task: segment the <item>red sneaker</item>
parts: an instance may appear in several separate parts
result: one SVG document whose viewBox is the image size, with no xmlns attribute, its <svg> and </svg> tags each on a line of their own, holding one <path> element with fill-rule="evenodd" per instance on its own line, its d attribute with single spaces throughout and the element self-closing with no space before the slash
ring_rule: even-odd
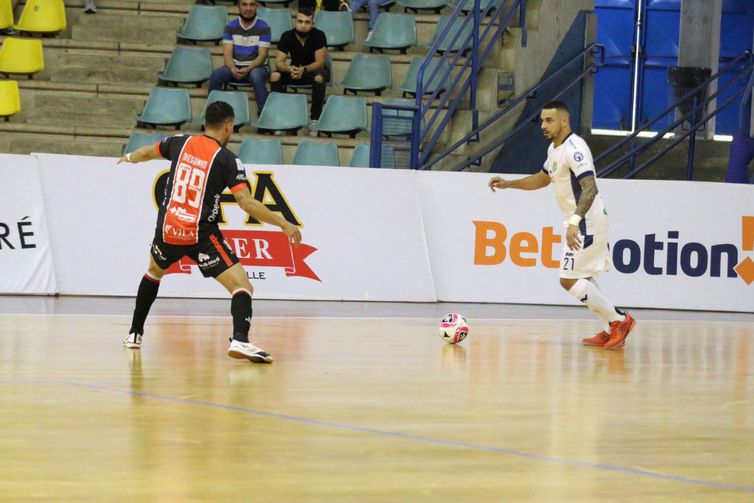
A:
<svg viewBox="0 0 754 503">
<path fill-rule="evenodd" d="M 592 337 L 582 339 L 582 343 L 587 346 L 596 346 L 603 347 L 608 341 L 610 337 L 610 334 L 602 330 L 601 332 Z"/>
<path fill-rule="evenodd" d="M 627 311 L 625 314 L 625 320 L 621 322 L 619 321 L 611 322 L 610 325 L 611 330 L 609 339 L 603 347 L 606 349 L 617 349 L 621 348 L 625 345 L 625 341 L 630 332 L 636 324 L 636 320 L 632 318 Z"/>
</svg>

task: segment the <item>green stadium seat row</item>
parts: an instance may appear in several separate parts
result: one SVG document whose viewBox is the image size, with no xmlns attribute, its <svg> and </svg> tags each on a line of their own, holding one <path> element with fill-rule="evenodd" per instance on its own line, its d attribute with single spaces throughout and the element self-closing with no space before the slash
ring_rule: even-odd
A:
<svg viewBox="0 0 754 503">
<path fill-rule="evenodd" d="M 369 168 L 370 148 L 370 144 L 360 144 L 355 147 L 349 167 Z M 395 169 L 395 158 L 394 149 L 389 146 L 383 146 L 383 149 L 381 157 L 381 168 Z"/>
<path fill-rule="evenodd" d="M 397 50 L 405 53 L 408 48 L 417 45 L 417 39 L 415 18 L 413 14 L 382 13 L 378 19 L 371 39 L 365 43 L 372 51 Z M 224 28 L 228 21 L 227 10 L 224 6 L 195 5 L 191 9 L 182 28 L 177 35 L 178 41 L 201 42 L 218 42 L 222 39 Z M 348 12 L 319 11 L 315 17 L 315 25 L 326 34 L 329 47 L 342 48 L 354 42 L 354 31 L 352 15 Z M 293 28 L 292 18 L 293 14 L 289 9 L 259 7 L 256 14 L 270 25 L 273 45 L 278 42 L 282 33 Z M 398 3 L 407 9 L 420 10 L 424 9 L 437 10 L 446 5 L 445 0 L 402 0 Z M 470 33 L 470 25 L 468 22 L 463 35 L 451 50 L 468 49 L 467 45 L 460 47 L 466 38 L 466 33 Z M 433 41 L 447 23 L 449 16 L 442 16 L 433 36 Z M 452 34 L 460 30 L 461 22 L 455 22 Z M 483 0 L 483 2 L 492 2 L 501 0 Z M 446 45 L 453 39 L 452 35 Z M 446 47 L 440 50 L 450 50 Z"/>
<path fill-rule="evenodd" d="M 246 138 L 241 144 L 238 156 L 244 164 L 271 165 L 283 165 L 282 144 L 279 139 L 268 139 Z M 337 145 L 331 142 L 317 142 L 305 140 L 300 143 L 294 155 L 292 165 L 310 165 L 339 166 L 339 157 Z M 152 145 L 163 139 L 166 135 L 135 132 L 131 136 L 123 151 L 129 153 L 148 145 Z M 370 148 L 369 144 L 358 144 L 354 149 L 349 166 L 363 168 L 369 167 L 369 160 Z M 383 146 L 381 168 L 395 168 L 395 157 L 393 147 Z"/>
</svg>

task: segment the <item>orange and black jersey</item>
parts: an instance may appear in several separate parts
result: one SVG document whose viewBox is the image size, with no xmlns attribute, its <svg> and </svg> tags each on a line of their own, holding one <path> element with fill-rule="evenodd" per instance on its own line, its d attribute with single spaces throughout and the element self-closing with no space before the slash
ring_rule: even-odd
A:
<svg viewBox="0 0 754 503">
<path fill-rule="evenodd" d="M 234 192 L 247 186 L 244 166 L 234 153 L 223 147 L 217 140 L 205 135 L 178 135 L 165 138 L 154 146 L 161 156 L 172 161 L 164 195 L 160 203 L 156 229 L 165 243 L 182 246 L 195 244 L 218 228 L 215 219 L 218 214 L 221 195 L 227 186 Z"/>
</svg>

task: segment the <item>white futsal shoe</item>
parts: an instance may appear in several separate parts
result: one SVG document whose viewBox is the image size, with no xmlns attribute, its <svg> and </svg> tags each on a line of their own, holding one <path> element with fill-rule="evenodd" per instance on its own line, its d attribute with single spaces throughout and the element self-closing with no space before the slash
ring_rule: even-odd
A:
<svg viewBox="0 0 754 503">
<path fill-rule="evenodd" d="M 237 359 L 247 359 L 255 363 L 272 363 L 273 359 L 270 354 L 264 351 L 260 348 L 251 343 L 245 343 L 232 339 L 228 349 L 228 356 Z"/>
<path fill-rule="evenodd" d="M 142 342 L 142 334 L 135 333 L 131 333 L 123 339 L 123 347 L 131 349 L 140 349 Z"/>
</svg>

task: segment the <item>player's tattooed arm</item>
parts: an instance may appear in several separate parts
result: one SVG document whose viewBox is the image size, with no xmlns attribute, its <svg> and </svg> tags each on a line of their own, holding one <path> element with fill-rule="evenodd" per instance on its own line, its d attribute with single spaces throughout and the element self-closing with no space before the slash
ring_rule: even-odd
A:
<svg viewBox="0 0 754 503">
<path fill-rule="evenodd" d="M 578 180 L 582 191 L 575 213 L 581 217 L 584 218 L 587 212 L 589 211 L 598 192 L 595 176 L 591 175 L 589 176 L 585 176 Z"/>
</svg>

